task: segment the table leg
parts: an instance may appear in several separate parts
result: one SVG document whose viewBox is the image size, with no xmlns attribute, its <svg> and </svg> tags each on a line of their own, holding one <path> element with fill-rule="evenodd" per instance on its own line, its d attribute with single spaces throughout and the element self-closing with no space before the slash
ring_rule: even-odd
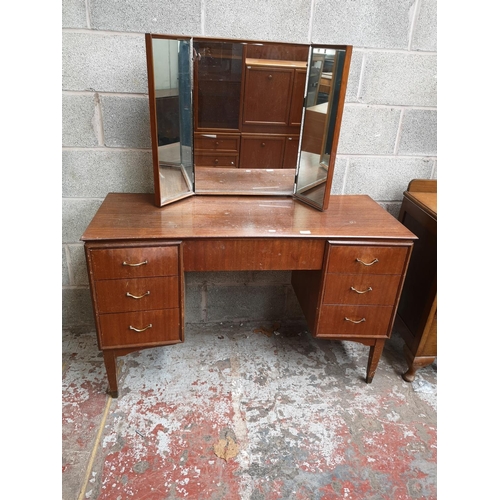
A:
<svg viewBox="0 0 500 500">
<path fill-rule="evenodd" d="M 404 354 L 409 368 L 402 376 L 403 379 L 408 382 L 412 382 L 415 378 L 416 371 L 419 369 L 429 365 L 433 363 L 436 358 L 435 356 L 414 356 L 410 350 L 405 344 L 404 349 Z"/>
<path fill-rule="evenodd" d="M 108 381 L 109 387 L 107 392 L 111 397 L 116 398 L 118 397 L 117 373 L 116 368 L 116 354 L 114 350 L 104 350 L 103 353 L 105 366 L 107 374 Z"/>
<path fill-rule="evenodd" d="M 367 370 L 366 383 L 371 383 L 375 374 L 379 361 L 381 354 L 383 350 L 386 339 L 376 339 L 374 345 L 370 346 L 369 356 L 368 361 Z"/>
</svg>

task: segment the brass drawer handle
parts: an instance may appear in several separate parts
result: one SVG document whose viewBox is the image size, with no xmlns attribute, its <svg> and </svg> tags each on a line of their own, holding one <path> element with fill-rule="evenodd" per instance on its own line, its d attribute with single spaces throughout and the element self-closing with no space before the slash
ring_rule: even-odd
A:
<svg viewBox="0 0 500 500">
<path fill-rule="evenodd" d="M 146 259 L 145 261 L 138 263 L 129 263 L 124 261 L 122 264 L 124 266 L 136 267 L 147 264 L 148 262 Z"/>
<path fill-rule="evenodd" d="M 146 330 L 147 329 L 152 328 L 152 326 L 154 325 L 150 324 L 149 325 L 142 329 L 138 329 L 130 325 L 129 328 L 131 330 L 138 332 L 142 332 Z"/>
<path fill-rule="evenodd" d="M 358 258 L 356 258 L 356 261 L 361 263 L 366 266 L 370 266 L 378 262 L 379 262 L 377 258 L 375 258 L 372 262 L 368 263 L 366 263 L 360 259 Z"/>
<path fill-rule="evenodd" d="M 372 287 L 367 287 L 369 288 L 363 291 L 358 290 L 355 288 L 351 286 L 350 288 L 353 292 L 354 291 L 359 294 L 363 294 L 369 292 L 373 290 Z"/>
<path fill-rule="evenodd" d="M 148 295 L 150 295 L 150 291 L 146 291 L 145 293 L 139 296 L 136 296 L 128 292 L 126 294 L 127 297 L 130 297 L 134 299 L 140 299 Z"/>
<path fill-rule="evenodd" d="M 365 322 L 366 320 L 367 319 L 363 318 L 359 320 L 353 320 L 349 318 L 345 317 L 345 321 L 348 321 L 353 323 L 358 324 L 362 322 Z"/>
</svg>

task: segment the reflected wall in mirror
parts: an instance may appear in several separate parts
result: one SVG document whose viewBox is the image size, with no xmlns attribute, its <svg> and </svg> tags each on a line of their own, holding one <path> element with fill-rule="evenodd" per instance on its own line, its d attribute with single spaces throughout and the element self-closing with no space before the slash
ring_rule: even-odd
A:
<svg viewBox="0 0 500 500">
<path fill-rule="evenodd" d="M 309 47 L 304 45 L 194 39 L 193 48 L 194 70 L 194 153 L 196 192 L 202 194 L 253 194 L 292 195 L 294 189 Z"/>
<path fill-rule="evenodd" d="M 352 47 L 314 46 L 310 56 L 304 122 L 295 195 L 307 203 L 321 210 L 327 210 L 341 121 L 351 55 Z"/>
<path fill-rule="evenodd" d="M 192 155 L 192 109 L 190 40 L 146 35 L 148 62 L 148 73 L 153 161 L 156 166 L 154 176 L 156 205 L 161 206 L 193 194 L 194 177 Z"/>
</svg>

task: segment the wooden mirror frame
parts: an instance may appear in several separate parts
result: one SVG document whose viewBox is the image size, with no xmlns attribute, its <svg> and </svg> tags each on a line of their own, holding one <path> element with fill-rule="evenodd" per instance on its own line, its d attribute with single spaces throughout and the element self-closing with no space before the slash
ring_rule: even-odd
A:
<svg viewBox="0 0 500 500">
<path fill-rule="evenodd" d="M 193 187 L 192 191 L 180 193 L 177 197 L 173 197 L 166 202 L 162 200 L 158 143 L 158 135 L 154 71 L 153 54 L 153 39 L 160 39 L 184 41 L 190 41 L 192 51 L 193 42 L 238 43 L 269 45 L 277 45 L 281 42 L 260 41 L 236 39 L 166 35 L 146 33 L 146 46 L 151 136 L 154 177 L 155 205 L 159 207 L 196 194 L 196 170 L 194 158 L 194 124 L 196 111 L 194 105 L 196 101 L 193 94 L 193 62 L 191 56 L 190 65 L 191 87 L 191 101 L 192 105 L 191 112 L 191 155 L 193 171 Z M 284 194 L 287 196 L 291 196 L 319 210 L 327 210 L 333 178 L 337 149 L 343 112 L 352 51 L 352 46 L 344 45 L 331 45 L 282 43 L 291 46 L 308 47 L 310 56 L 307 62 L 306 84 L 303 94 L 307 93 L 309 74 L 309 61 L 315 48 L 335 49 L 345 51 L 344 62 L 340 79 L 340 87 L 338 91 L 338 98 L 329 159 L 324 186 L 324 193 L 322 197 L 322 203 L 311 199 L 305 195 L 297 192 L 297 183 L 300 167 L 300 159 L 304 127 L 305 105 L 306 94 L 304 97 L 304 104 L 302 108 L 302 120 L 299 133 L 299 147 L 292 192 Z M 257 192 L 244 194 L 263 195 L 262 189 Z M 228 191 L 228 195 L 238 194 Z M 204 192 L 198 194 L 203 195 L 211 193 Z M 211 194 L 227 194 L 219 192 Z M 336 92 L 334 87 L 331 92 Z"/>
</svg>

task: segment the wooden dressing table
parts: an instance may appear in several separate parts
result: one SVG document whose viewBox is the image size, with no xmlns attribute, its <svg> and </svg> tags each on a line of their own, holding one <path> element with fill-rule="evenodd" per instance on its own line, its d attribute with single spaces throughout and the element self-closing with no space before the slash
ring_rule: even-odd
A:
<svg viewBox="0 0 500 500">
<path fill-rule="evenodd" d="M 365 381 L 372 381 L 385 342 L 390 336 L 415 236 L 368 196 L 330 196 L 328 212 L 321 212 L 289 197 L 255 196 L 194 196 L 162 208 L 154 207 L 154 195 L 110 193 L 106 198 L 83 235 L 99 347 L 103 352 L 111 396 L 117 397 L 116 357 L 141 349 L 178 343 L 184 341 L 184 271 L 292 270 L 292 284 L 313 336 L 326 339 L 356 341 L 370 347 Z"/>
</svg>

